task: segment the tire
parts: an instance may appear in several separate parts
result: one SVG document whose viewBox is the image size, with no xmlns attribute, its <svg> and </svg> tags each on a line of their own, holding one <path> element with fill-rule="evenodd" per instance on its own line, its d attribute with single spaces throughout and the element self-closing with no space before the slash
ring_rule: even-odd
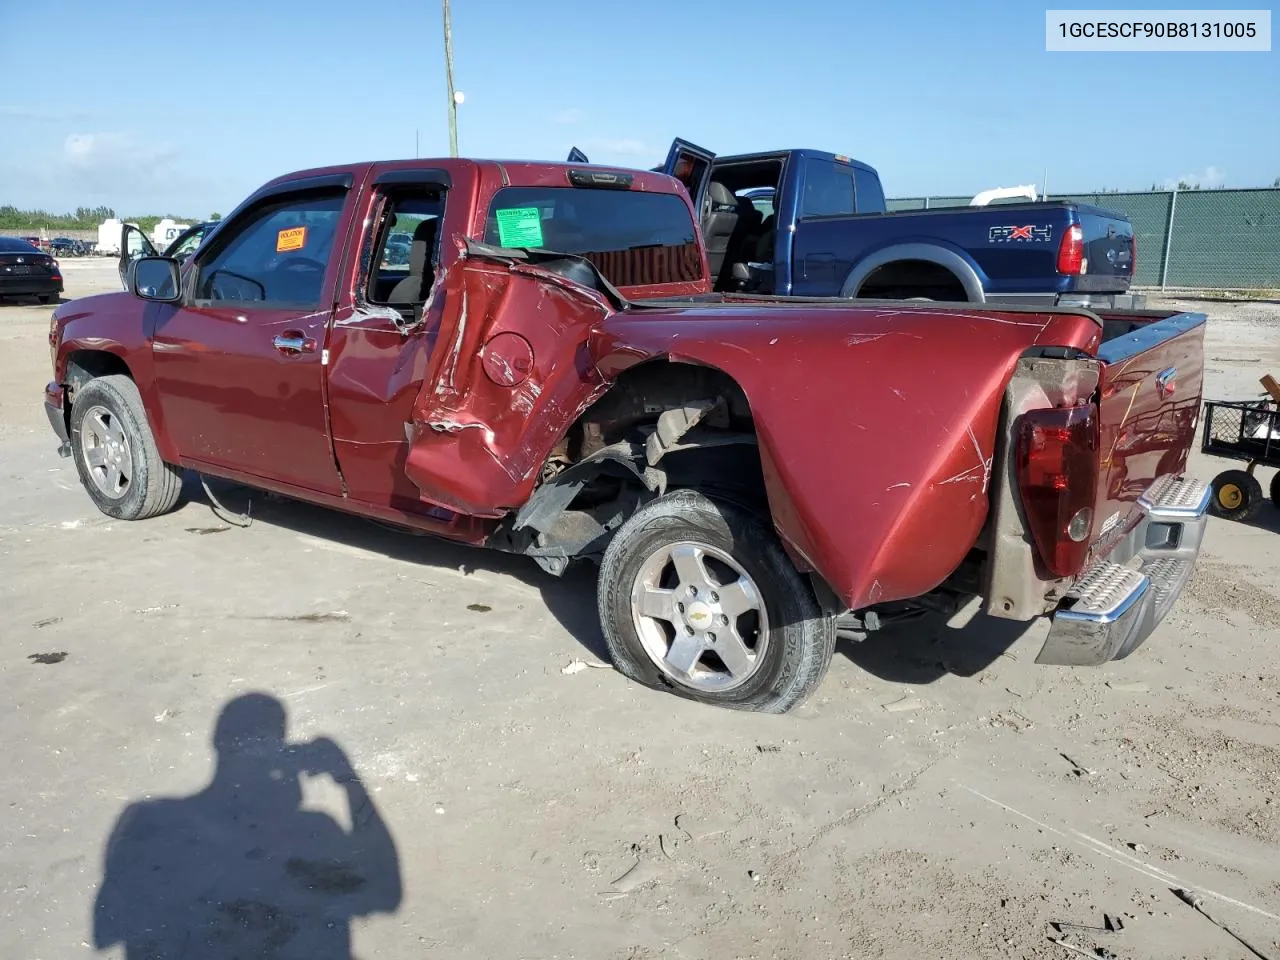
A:
<svg viewBox="0 0 1280 960">
<path fill-rule="evenodd" d="M 38 295 L 37 300 L 42 304 L 46 305 L 50 304 L 54 301 L 55 297 L 54 295 Z"/>
<path fill-rule="evenodd" d="M 834 620 L 823 613 L 807 580 L 794 567 L 768 523 L 739 507 L 714 501 L 698 491 L 683 488 L 641 507 L 619 530 L 605 550 L 599 574 L 598 607 L 603 632 L 614 666 L 624 675 L 644 685 L 712 705 L 764 713 L 784 713 L 799 705 L 819 686 L 830 664 L 836 640 Z M 645 614 L 641 598 L 648 596 L 651 615 Z"/>
<path fill-rule="evenodd" d="M 70 415 L 70 436 L 72 453 L 82 485 L 101 512 L 114 518 L 126 520 L 141 520 L 167 512 L 176 505 L 181 492 L 182 470 L 163 462 L 148 424 L 140 394 L 134 382 L 128 376 L 112 375 L 92 379 L 76 393 Z"/>
<path fill-rule="evenodd" d="M 1225 470 L 1216 476 L 1211 483 L 1213 492 L 1210 504 L 1210 512 L 1221 518 L 1234 521 L 1247 521 L 1257 514 L 1263 500 L 1263 493 L 1261 485 L 1255 477 L 1244 470 Z"/>
<path fill-rule="evenodd" d="M 1276 472 L 1273 476 L 1270 486 L 1270 496 L 1273 503 L 1280 510 L 1280 472 Z"/>
</svg>

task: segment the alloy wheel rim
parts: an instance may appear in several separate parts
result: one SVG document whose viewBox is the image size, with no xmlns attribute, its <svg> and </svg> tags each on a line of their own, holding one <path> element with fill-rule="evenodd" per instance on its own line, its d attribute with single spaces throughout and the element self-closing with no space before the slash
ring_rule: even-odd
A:
<svg viewBox="0 0 1280 960">
<path fill-rule="evenodd" d="M 704 693 L 724 692 L 737 688 L 754 676 L 762 665 L 769 641 L 769 616 L 761 591 L 742 565 L 729 554 L 708 544 L 686 540 L 660 546 L 643 561 L 631 588 L 632 621 L 646 654 L 663 673 L 682 686 Z"/>
<path fill-rule="evenodd" d="M 119 418 L 111 410 L 96 404 L 87 411 L 81 426 L 81 449 L 88 474 L 98 491 L 114 501 L 123 498 L 129 490 L 134 474 L 131 448 Z"/>
</svg>

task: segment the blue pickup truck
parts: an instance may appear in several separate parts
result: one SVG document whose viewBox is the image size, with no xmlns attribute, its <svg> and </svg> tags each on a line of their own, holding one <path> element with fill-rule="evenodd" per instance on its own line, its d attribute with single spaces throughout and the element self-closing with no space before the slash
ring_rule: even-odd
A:
<svg viewBox="0 0 1280 960">
<path fill-rule="evenodd" d="M 1142 299 L 1128 292 L 1137 263 L 1133 227 L 1122 213 L 1064 201 L 1003 203 L 997 205 L 888 212 L 879 176 L 873 167 L 845 156 L 805 149 L 720 157 L 686 141 L 676 140 L 661 171 L 682 180 L 702 215 L 703 234 L 717 290 L 781 295 L 1019 303 L 1029 305 L 1078 305 L 1104 309 L 1140 307 Z M 569 160 L 586 161 L 576 147 Z"/>
</svg>

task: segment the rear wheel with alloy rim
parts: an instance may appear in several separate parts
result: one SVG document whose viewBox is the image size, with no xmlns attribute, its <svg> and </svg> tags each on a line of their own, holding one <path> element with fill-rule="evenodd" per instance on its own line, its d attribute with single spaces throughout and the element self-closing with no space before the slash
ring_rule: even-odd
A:
<svg viewBox="0 0 1280 960">
<path fill-rule="evenodd" d="M 603 630 L 614 664 L 623 674 L 646 685 L 706 703 L 761 712 L 783 713 L 803 702 L 820 683 L 830 662 L 835 640 L 834 622 L 820 608 L 808 582 L 797 572 L 767 521 L 741 508 L 713 500 L 695 490 L 680 490 L 647 504 L 622 526 L 604 554 L 599 579 L 599 608 Z"/>
</svg>

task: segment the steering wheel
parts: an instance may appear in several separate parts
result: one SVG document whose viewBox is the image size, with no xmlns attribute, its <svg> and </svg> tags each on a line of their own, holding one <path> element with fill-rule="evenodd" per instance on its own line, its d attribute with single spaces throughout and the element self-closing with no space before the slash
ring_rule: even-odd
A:
<svg viewBox="0 0 1280 960">
<path fill-rule="evenodd" d="M 273 271 L 285 271 L 299 269 L 323 272 L 327 266 L 322 262 L 305 256 L 296 256 L 281 260 L 274 266 Z"/>
</svg>

